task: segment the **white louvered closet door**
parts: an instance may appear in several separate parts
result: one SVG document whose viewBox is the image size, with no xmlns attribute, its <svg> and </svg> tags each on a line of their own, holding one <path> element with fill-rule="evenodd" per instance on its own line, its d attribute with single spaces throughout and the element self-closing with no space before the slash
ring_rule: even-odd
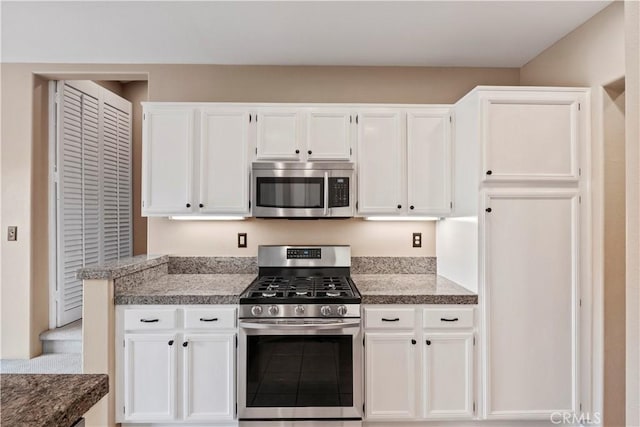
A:
<svg viewBox="0 0 640 427">
<path fill-rule="evenodd" d="M 57 225 L 56 288 L 57 325 L 61 326 L 82 317 L 82 281 L 76 278 L 78 268 L 131 255 L 131 167 L 130 130 L 131 103 L 114 95 L 92 82 L 59 81 L 57 87 L 56 176 L 56 221 Z M 107 104 L 113 98 L 116 102 Z"/>
</svg>

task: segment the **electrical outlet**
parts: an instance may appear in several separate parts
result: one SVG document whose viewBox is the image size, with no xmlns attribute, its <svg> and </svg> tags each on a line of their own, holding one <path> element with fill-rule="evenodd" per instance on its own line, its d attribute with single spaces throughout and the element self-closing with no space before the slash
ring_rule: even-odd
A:
<svg viewBox="0 0 640 427">
<path fill-rule="evenodd" d="M 8 229 L 7 240 L 10 241 L 17 241 L 17 226 L 9 226 Z"/>
<path fill-rule="evenodd" d="M 414 248 L 418 248 L 422 247 L 422 233 L 413 233 L 413 246 Z"/>
<path fill-rule="evenodd" d="M 238 248 L 247 248 L 247 233 L 238 233 Z"/>
</svg>

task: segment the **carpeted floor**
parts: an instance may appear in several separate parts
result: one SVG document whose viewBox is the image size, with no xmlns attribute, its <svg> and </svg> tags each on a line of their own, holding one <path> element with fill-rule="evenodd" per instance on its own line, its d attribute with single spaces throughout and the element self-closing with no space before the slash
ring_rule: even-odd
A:
<svg viewBox="0 0 640 427">
<path fill-rule="evenodd" d="M 75 354 L 44 354 L 29 360 L 13 359 L 6 359 L 0 360 L 0 373 L 6 374 L 8 373 L 43 374 L 78 374 L 82 372 L 81 354 L 73 353 Z"/>
</svg>

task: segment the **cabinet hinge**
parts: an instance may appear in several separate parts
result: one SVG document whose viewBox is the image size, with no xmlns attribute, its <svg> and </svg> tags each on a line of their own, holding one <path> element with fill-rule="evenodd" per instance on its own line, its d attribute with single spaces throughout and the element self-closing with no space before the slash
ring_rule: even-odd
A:
<svg viewBox="0 0 640 427">
<path fill-rule="evenodd" d="M 352 152 L 352 148 L 350 148 L 350 155 L 354 154 Z"/>
<path fill-rule="evenodd" d="M 473 412 L 475 415 L 476 409 L 476 402 L 474 401 L 472 406 L 473 408 Z"/>
<path fill-rule="evenodd" d="M 257 147 L 256 146 L 255 150 L 256 156 L 258 152 Z"/>
<path fill-rule="evenodd" d="M 126 342 L 123 338 L 123 347 L 127 346 L 126 345 Z"/>
<path fill-rule="evenodd" d="M 362 343 L 363 341 L 363 348 L 365 345 L 365 338 L 363 337 Z"/>
<path fill-rule="evenodd" d="M 145 201 L 143 199 L 142 203 L 142 207 L 146 206 L 145 205 Z"/>
<path fill-rule="evenodd" d="M 581 176 L 581 168 L 579 168 L 579 176 Z"/>
<path fill-rule="evenodd" d="M 579 307 L 582 307 L 582 300 L 580 297 L 579 302 Z"/>
<path fill-rule="evenodd" d="M 580 403 L 579 406 L 579 410 L 582 411 L 582 403 Z"/>
<path fill-rule="evenodd" d="M 237 416 L 238 410 L 238 406 L 236 402 L 235 407 L 235 413 Z"/>
<path fill-rule="evenodd" d="M 126 413 L 126 408 L 127 407 L 123 406 L 123 414 Z"/>
<path fill-rule="evenodd" d="M 365 412 L 365 403 L 363 403 L 363 415 Z"/>
<path fill-rule="evenodd" d="M 476 343 L 476 339 L 474 335 L 473 340 L 473 344 L 475 347 Z"/>
<path fill-rule="evenodd" d="M 248 206 L 250 210 L 251 208 L 251 202 L 249 199 Z"/>
<path fill-rule="evenodd" d="M 252 116 L 250 113 L 249 118 L 249 123 L 253 122 L 252 121 Z"/>
<path fill-rule="evenodd" d="M 356 211 L 358 208 L 358 202 L 356 202 Z"/>
<path fill-rule="evenodd" d="M 356 124 L 360 123 L 359 122 L 359 117 L 360 116 L 356 115 Z"/>
<path fill-rule="evenodd" d="M 581 103 L 578 103 L 578 109 L 580 112 L 581 108 Z"/>
<path fill-rule="evenodd" d="M 258 116 L 256 113 L 255 118 L 255 119 L 256 124 L 258 120 Z"/>
<path fill-rule="evenodd" d="M 146 113 L 144 113 L 143 116 L 143 120 L 146 120 Z"/>
<path fill-rule="evenodd" d="M 581 196 L 579 196 L 579 203 L 581 203 Z"/>
<path fill-rule="evenodd" d="M 452 121 L 452 116 L 449 116 L 449 120 L 451 124 Z"/>
<path fill-rule="evenodd" d="M 454 208 L 453 207 L 453 203 L 451 200 L 450 205 L 450 209 Z"/>
<path fill-rule="evenodd" d="M 354 122 L 353 121 L 353 118 L 351 114 L 350 116 L 350 123 Z"/>
<path fill-rule="evenodd" d="M 238 348 L 238 337 L 236 334 L 235 339 L 235 347 Z"/>
</svg>

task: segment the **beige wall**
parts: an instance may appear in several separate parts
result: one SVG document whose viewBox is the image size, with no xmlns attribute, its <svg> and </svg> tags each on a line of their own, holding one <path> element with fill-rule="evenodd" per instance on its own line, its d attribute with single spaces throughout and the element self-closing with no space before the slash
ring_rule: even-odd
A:
<svg viewBox="0 0 640 427">
<path fill-rule="evenodd" d="M 46 209 L 32 198 L 41 200 L 46 182 L 46 162 L 34 136 L 33 99 L 35 91 L 34 74 L 50 79 L 117 80 L 121 81 L 148 80 L 148 100 L 155 101 L 321 102 L 442 103 L 453 103 L 476 85 L 518 85 L 519 69 L 391 67 L 289 67 L 267 66 L 45 64 L 2 64 L 1 74 L 2 106 L 1 186 L 2 190 L 0 229 L 5 230 L 8 225 L 19 225 L 19 242 L 1 242 L 1 287 L 0 291 L 2 335 L 0 358 L 25 358 L 39 354 L 38 332 L 45 329 L 48 309 L 48 285 L 43 260 L 35 257 L 34 253 L 42 250 L 43 237 L 33 233 L 46 224 Z M 235 243 L 236 223 L 219 224 L 170 223 L 166 220 L 153 219 L 149 221 L 149 252 L 155 249 L 178 253 L 231 254 Z M 395 254 L 408 255 L 433 253 L 432 224 L 420 224 L 424 231 L 424 246 L 421 250 L 407 249 L 410 238 L 409 231 L 416 228 L 408 224 L 379 224 L 356 222 L 349 234 L 342 234 L 346 223 L 327 223 L 323 228 L 325 235 L 338 237 L 358 248 L 356 254 Z M 250 246 L 261 242 L 290 241 L 300 242 L 307 241 L 306 231 L 319 225 L 295 225 L 291 222 L 248 221 L 242 224 L 247 227 Z M 123 95 L 145 97 L 128 84 L 122 86 Z M 196 244 L 184 237 L 195 228 L 201 241 Z M 391 245 L 381 245 L 379 235 L 389 237 Z M 140 236 L 136 231 L 136 251 L 140 249 Z M 256 250 L 254 246 L 244 251 L 249 255 Z M 299 231 L 295 234 L 282 233 L 295 228 Z M 171 235 L 173 240 L 163 240 L 163 235 Z"/>
<path fill-rule="evenodd" d="M 142 109 L 141 102 L 148 100 L 148 85 L 147 81 L 134 81 L 122 85 L 122 96 L 132 103 L 132 117 L 133 121 L 132 136 L 132 162 L 134 166 L 132 169 L 132 180 L 133 192 L 132 196 L 133 216 L 133 255 L 147 254 L 147 218 L 141 216 L 141 173 L 142 151 Z"/>
<path fill-rule="evenodd" d="M 627 318 L 626 329 L 627 344 L 626 365 L 627 369 L 626 380 L 626 425 L 640 425 L 640 2 L 631 1 L 625 3 L 626 68 L 626 161 L 626 226 L 627 230 L 626 249 L 626 314 Z"/>
<path fill-rule="evenodd" d="M 594 288 L 593 297 L 596 304 L 593 308 L 595 315 L 593 352 L 596 357 L 604 350 L 605 367 L 604 372 L 606 393 L 603 402 L 599 402 L 599 396 L 594 396 L 593 409 L 604 408 L 604 426 L 624 425 L 624 413 L 620 402 L 624 402 L 624 383 L 614 381 L 625 377 L 624 366 L 620 364 L 620 352 L 624 352 L 624 336 L 618 332 L 624 329 L 624 317 L 619 315 L 624 306 L 624 278 L 621 274 L 618 260 L 624 257 L 624 247 L 614 240 L 624 235 L 624 228 L 617 213 L 604 208 L 624 205 L 624 186 L 620 187 L 621 175 L 611 168 L 620 167 L 619 160 L 624 157 L 619 126 L 620 110 L 616 111 L 603 87 L 625 76 L 625 48 L 624 3 L 615 2 L 532 60 L 521 69 L 521 85 L 578 86 L 587 86 L 592 88 L 592 194 L 594 226 L 593 233 L 593 268 Z M 596 367 L 593 380 L 598 389 L 603 380 L 602 372 Z M 604 310 L 604 330 L 600 330 L 601 314 Z M 606 258 L 607 267 L 602 262 Z"/>
</svg>

